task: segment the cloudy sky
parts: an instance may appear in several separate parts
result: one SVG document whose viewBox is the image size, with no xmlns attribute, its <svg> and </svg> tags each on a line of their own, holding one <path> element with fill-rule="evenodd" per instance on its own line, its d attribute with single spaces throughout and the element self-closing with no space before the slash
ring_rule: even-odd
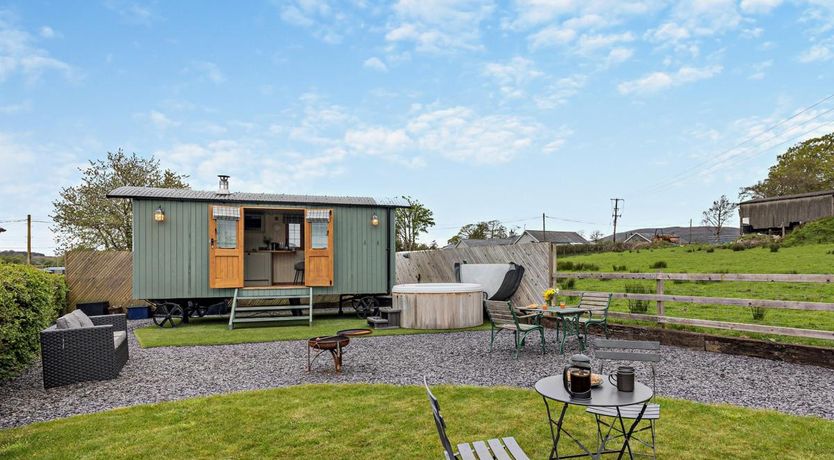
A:
<svg viewBox="0 0 834 460">
<path fill-rule="evenodd" d="M 214 189 L 216 173 L 231 174 L 233 190 L 376 196 L 412 195 L 434 209 L 438 225 L 427 238 L 445 242 L 463 223 L 496 218 L 520 227 L 541 228 L 541 213 L 548 213 L 547 228 L 610 232 L 610 197 L 626 199 L 621 228 L 686 225 L 722 193 L 734 199 L 739 188 L 762 178 L 779 153 L 797 141 L 834 130 L 834 78 L 834 3 L 830 0 L 696 0 L 685 2 L 642 0 L 521 0 L 505 2 L 459 0 L 198 2 L 126 1 L 54 2 L 31 0 L 0 2 L 0 222 L 32 216 L 46 222 L 59 188 L 79 182 L 78 166 L 119 148 L 160 159 L 164 165 L 191 176 L 192 187 Z M 25 247 L 24 224 L 6 221 L 0 249 Z M 55 245 L 47 223 L 35 222 L 35 250 L 50 253 Z"/>
</svg>

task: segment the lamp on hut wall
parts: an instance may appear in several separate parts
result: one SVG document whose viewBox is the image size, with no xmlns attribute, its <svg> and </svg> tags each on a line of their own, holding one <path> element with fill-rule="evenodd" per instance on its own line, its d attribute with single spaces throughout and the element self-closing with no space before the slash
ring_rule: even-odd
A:
<svg viewBox="0 0 834 460">
<path fill-rule="evenodd" d="M 377 214 L 375 213 L 374 213 L 371 218 L 371 220 L 370 222 L 372 226 L 377 227 L 379 224 L 379 218 Z"/>
<path fill-rule="evenodd" d="M 158 223 L 162 223 L 165 221 L 166 217 L 164 212 L 162 208 L 161 207 L 157 207 L 157 208 L 154 212 L 153 217 L 154 215 L 154 221 Z"/>
</svg>

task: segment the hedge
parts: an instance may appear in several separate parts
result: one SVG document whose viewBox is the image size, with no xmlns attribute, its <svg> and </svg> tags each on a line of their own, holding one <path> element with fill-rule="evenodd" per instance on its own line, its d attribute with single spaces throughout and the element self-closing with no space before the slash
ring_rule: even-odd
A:
<svg viewBox="0 0 834 460">
<path fill-rule="evenodd" d="M 26 265 L 14 264 L 0 264 L 0 381 L 11 379 L 25 369 L 39 354 L 39 332 L 50 325 L 66 307 L 68 290 L 63 276 L 50 274 Z"/>
</svg>

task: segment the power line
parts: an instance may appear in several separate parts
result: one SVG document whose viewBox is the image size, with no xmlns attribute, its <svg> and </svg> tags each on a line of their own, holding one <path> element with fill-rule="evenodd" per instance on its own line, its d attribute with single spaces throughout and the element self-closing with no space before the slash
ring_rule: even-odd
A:
<svg viewBox="0 0 834 460">
<path fill-rule="evenodd" d="M 546 216 L 547 219 L 566 222 L 574 223 L 578 223 L 592 225 L 605 225 L 599 223 L 580 220 L 562 218 L 558 218 L 550 216 Z"/>
<path fill-rule="evenodd" d="M 833 93 L 802 109 L 793 115 L 767 127 L 762 131 L 749 137 L 737 144 L 693 166 L 670 178 L 655 185 L 642 190 L 643 191 L 654 191 L 675 183 L 683 178 L 691 176 L 690 173 L 699 169 L 704 166 L 716 162 L 716 166 L 732 158 L 722 158 L 727 154 L 732 152 L 740 147 L 757 138 L 772 131 L 776 128 L 822 104 L 834 97 Z M 834 109 L 830 109 L 815 116 L 809 120 L 802 122 L 802 124 L 806 124 L 830 112 Z"/>
</svg>

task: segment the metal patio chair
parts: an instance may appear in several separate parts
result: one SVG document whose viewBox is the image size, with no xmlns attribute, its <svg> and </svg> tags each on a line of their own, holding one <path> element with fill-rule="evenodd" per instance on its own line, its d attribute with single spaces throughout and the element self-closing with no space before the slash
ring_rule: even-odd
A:
<svg viewBox="0 0 834 460">
<path fill-rule="evenodd" d="M 514 342 L 515 350 L 514 355 L 517 359 L 519 349 L 523 348 L 527 335 L 534 331 L 540 334 L 542 354 L 546 353 L 546 347 L 544 327 L 540 322 L 541 314 L 537 313 L 519 316 L 509 301 L 484 301 L 491 326 L 490 353 L 492 350 L 495 337 L 503 330 L 511 331 L 514 336 Z M 530 324 L 521 322 L 518 319 L 529 319 L 533 320 Z"/>
<path fill-rule="evenodd" d="M 435 423 L 444 451 L 444 459 L 449 460 L 492 460 L 496 458 L 504 460 L 530 460 L 513 437 L 504 437 L 500 440 L 496 438 L 486 441 L 478 441 L 471 443 L 462 443 L 457 445 L 458 452 L 456 453 L 446 433 L 446 424 L 440 412 L 439 403 L 431 391 L 424 376 L 424 384 L 432 410 Z"/>
<path fill-rule="evenodd" d="M 588 292 L 582 294 L 578 308 L 585 309 L 588 313 L 588 318 L 580 318 L 579 321 L 586 337 L 588 336 L 588 327 L 594 325 L 598 325 L 603 328 L 606 339 L 610 336 L 607 325 L 607 317 L 612 295 L 611 293 L 602 293 Z"/>
<path fill-rule="evenodd" d="M 635 428 L 631 439 L 652 449 L 653 457 L 656 458 L 656 434 L 655 425 L 660 417 L 660 405 L 652 402 L 657 395 L 655 363 L 660 362 L 660 343 L 655 341 L 638 341 L 597 339 L 595 343 L 595 358 L 600 360 L 599 374 L 603 374 L 604 361 L 615 361 L 648 362 L 651 367 L 653 395 L 643 414 L 642 419 L 649 422 L 648 426 Z M 621 425 L 617 424 L 617 409 L 604 407 L 588 407 L 587 412 L 594 415 L 597 425 L 598 441 L 604 450 L 606 443 L 624 436 Z M 637 418 L 642 408 L 642 404 L 619 408 L 624 420 L 633 420 Z M 646 431 L 650 431 L 651 437 L 650 441 L 642 439 L 637 435 Z"/>
</svg>

